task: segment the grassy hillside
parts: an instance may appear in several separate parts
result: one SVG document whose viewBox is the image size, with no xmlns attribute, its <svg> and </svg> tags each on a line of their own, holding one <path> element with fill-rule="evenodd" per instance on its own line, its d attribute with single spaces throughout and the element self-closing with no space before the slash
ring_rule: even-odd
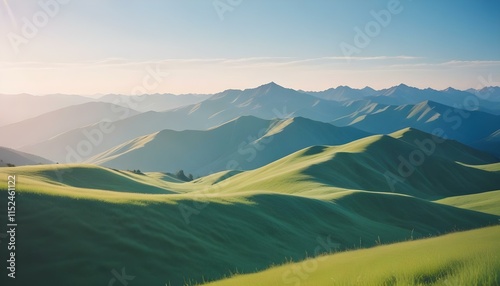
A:
<svg viewBox="0 0 500 286">
<path fill-rule="evenodd" d="M 166 130 L 149 135 L 137 138 L 117 146 L 90 159 L 86 162 L 114 168 L 125 169 L 139 168 L 146 171 L 160 170 L 174 172 L 180 169 L 198 175 L 206 175 L 210 173 L 231 169 L 241 169 L 246 170 L 260 167 L 306 147 L 313 145 L 339 145 L 370 135 L 350 127 L 337 127 L 327 123 L 323 123 L 303 118 L 292 118 L 284 120 L 265 120 L 250 116 L 244 116 L 207 131 L 180 131 Z M 203 142 L 203 148 L 199 148 L 200 142 Z"/>
<path fill-rule="evenodd" d="M 363 250 L 359 250 L 319 257 L 291 264 L 287 264 L 254 274 L 237 276 L 229 279 L 207 284 L 212 286 L 241 285 L 388 285 L 500 285 L 500 226 L 470 231 L 450 234 L 435 238 L 406 242 Z"/>
<path fill-rule="evenodd" d="M 0 185 L 5 187 L 8 174 L 16 174 L 18 194 L 16 200 L 18 206 L 16 215 L 19 225 L 17 234 L 19 249 L 17 253 L 19 274 L 18 285 L 28 285 L 42 281 L 48 285 L 98 285 L 108 283 L 112 276 L 111 271 L 125 268 L 127 273 L 136 277 L 134 283 L 141 285 L 180 285 L 188 280 L 201 282 L 205 279 L 215 280 L 236 271 L 248 273 L 282 263 L 288 259 L 301 260 L 314 253 L 318 254 L 336 249 L 374 246 L 379 243 L 387 243 L 440 234 L 458 229 L 468 229 L 497 223 L 498 216 L 465 210 L 402 195 L 349 191 L 325 198 L 310 198 L 255 190 L 236 194 L 226 193 L 223 188 L 214 183 L 228 176 L 222 183 L 240 175 L 223 173 L 188 183 L 180 183 L 158 173 L 141 175 L 84 165 L 52 166 L 0 168 Z M 324 250 L 317 251 L 318 242 L 326 245 Z M 0 220 L 6 221 L 6 214 L 2 211 Z"/>
<path fill-rule="evenodd" d="M 439 143 L 412 175 L 399 182 L 394 190 L 390 189 L 384 171 L 397 172 L 399 156 L 407 156 L 419 148 L 415 140 L 431 140 L 430 135 L 411 129 L 385 136 L 370 136 L 344 145 L 308 147 L 260 168 L 250 171 L 223 171 L 188 182 L 182 182 L 168 174 L 156 172 L 140 174 L 90 165 L 48 165 L 0 168 L 0 197 L 6 198 L 7 175 L 16 175 L 16 217 L 19 225 L 16 236 L 19 248 L 16 253 L 18 272 L 15 285 L 107 285 L 114 276 L 113 271 L 135 277 L 128 285 L 182 285 L 187 282 L 215 281 L 233 273 L 253 273 L 290 260 L 300 261 L 309 257 L 340 250 L 368 247 L 498 224 L 499 217 L 494 210 L 490 214 L 447 205 L 447 201 L 432 202 L 428 200 L 461 195 L 477 195 L 466 200 L 485 204 L 488 210 L 493 208 L 498 194 L 485 192 L 499 190 L 499 164 L 494 162 L 494 158 L 455 142 L 446 141 Z M 465 256 L 455 256 L 443 249 L 443 257 L 426 262 L 429 269 L 407 263 L 408 272 L 394 272 L 395 278 L 387 277 L 388 261 L 375 256 L 366 261 L 383 268 L 373 274 L 374 281 L 420 279 L 434 281 L 449 264 L 448 258 L 469 269 Z M 278 135 L 290 125 L 283 122 L 267 130 L 268 134 Z M 489 271 L 487 266 L 472 263 L 472 271 Z M 490 238 L 484 240 L 478 247 L 492 247 Z M 0 273 L 0 282 L 3 286 L 6 277 L 4 268 Z M 351 278 L 354 268 L 345 273 L 344 282 Z M 6 212 L 0 212 L 0 221 L 7 221 Z M 7 248 L 1 247 L 0 254 L 5 257 Z M 456 269 L 453 264 L 449 273 L 452 278 Z M 5 232 L 5 224 L 0 226 L 1 233 Z"/>
<path fill-rule="evenodd" d="M 44 280 L 45 285 L 97 285 L 107 283 L 111 277 L 110 271 L 125 267 L 130 275 L 136 276 L 135 283 L 142 285 L 165 285 L 168 281 L 177 286 L 187 279 L 200 282 L 204 279 L 218 279 L 234 271 L 251 272 L 267 268 L 273 264 L 280 264 L 288 259 L 301 260 L 316 252 L 318 244 L 323 243 L 327 249 L 320 249 L 320 253 L 339 248 L 370 247 L 378 242 L 387 243 L 442 233 L 458 229 L 466 229 L 496 223 L 497 217 L 410 199 L 381 200 L 376 204 L 386 206 L 392 210 L 399 209 L 404 205 L 405 215 L 400 212 L 392 214 L 381 208 L 376 208 L 364 214 L 356 214 L 349 202 L 327 202 L 291 196 L 275 195 L 259 195 L 244 197 L 245 203 L 222 198 L 193 200 L 187 198 L 170 202 L 148 202 L 144 205 L 127 203 L 112 204 L 100 201 L 41 195 L 21 192 L 18 196 L 18 241 L 19 249 L 17 253 L 20 285 L 30 285 Z M 77 281 L 74 277 L 86 277 Z M 0 218 L 5 220 L 5 213 Z"/>
<path fill-rule="evenodd" d="M 500 190 L 485 192 L 483 193 L 451 197 L 436 201 L 439 203 L 445 204 L 457 207 L 474 210 L 482 212 L 491 214 L 500 215 Z"/>
<path fill-rule="evenodd" d="M 18 227 L 17 233 L 18 285 L 96 285 L 107 284 L 113 277 L 112 270 L 126 269 L 126 273 L 135 277 L 133 282 L 138 285 L 182 285 L 186 280 L 198 281 L 219 279 L 236 271 L 247 273 L 265 269 L 274 264 L 283 263 L 289 259 L 301 260 L 310 255 L 341 249 L 364 247 L 445 233 L 458 229 L 469 229 L 498 223 L 497 216 L 452 207 L 402 195 L 355 191 L 307 197 L 260 190 L 235 193 L 225 191 L 223 185 L 218 185 L 244 174 L 222 173 L 188 183 L 181 183 L 157 173 L 141 175 L 91 166 L 80 165 L 52 166 L 0 168 L 0 186 L 6 186 L 7 174 L 16 174 L 18 195 L 16 199 Z M 1 212 L 0 220 L 5 221 L 6 212 Z M 317 250 L 318 243 L 324 245 L 324 249 Z M 7 249 L 1 248 L 2 257 Z"/>
<path fill-rule="evenodd" d="M 115 195 L 119 197 L 122 193 L 139 194 L 170 194 L 174 192 L 169 189 L 170 185 L 164 180 L 150 176 L 135 174 L 133 172 L 108 169 L 89 165 L 64 165 L 55 164 L 49 165 L 28 166 L 12 168 L 1 168 L 0 173 L 6 175 L 0 181 L 4 184 L 8 174 L 15 174 L 17 177 L 17 186 L 22 190 L 26 190 L 34 193 L 66 196 L 78 198 L 83 198 L 89 195 L 93 198 L 98 199 L 100 193 L 96 190 L 109 191 L 109 195 Z"/>
<path fill-rule="evenodd" d="M 434 144 L 433 151 L 426 155 L 420 149 L 415 140 L 422 142 L 433 140 L 431 135 L 412 129 L 407 129 L 388 136 L 375 135 L 340 146 L 315 146 L 304 149 L 258 169 L 236 175 L 222 182 L 227 192 L 237 192 L 255 190 L 275 191 L 308 196 L 327 194 L 349 190 L 363 190 L 381 192 L 396 192 L 428 199 L 436 199 L 453 196 L 496 190 L 500 187 L 500 172 L 498 172 L 498 164 L 490 164 L 495 158 L 454 141 L 445 141 Z M 417 151 L 424 155 L 420 165 L 412 165 L 412 171 L 401 172 L 402 159 L 409 161 L 411 154 Z M 465 164 L 459 162 L 467 162 L 479 165 Z"/>
</svg>

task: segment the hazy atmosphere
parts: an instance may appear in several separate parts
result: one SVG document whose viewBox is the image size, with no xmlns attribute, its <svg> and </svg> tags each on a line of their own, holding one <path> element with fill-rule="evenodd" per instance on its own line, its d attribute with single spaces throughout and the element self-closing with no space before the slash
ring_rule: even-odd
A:
<svg viewBox="0 0 500 286">
<path fill-rule="evenodd" d="M 427 1 L 397 0 L 366 1 L 230 0 L 1 0 L 0 5 L 0 223 L 0 286 L 83 286 L 96 285 L 119 286 L 374 285 L 500 285 L 500 1 Z"/>
<path fill-rule="evenodd" d="M 339 86 L 386 88 L 402 83 L 421 88 L 445 89 L 450 86 L 461 90 L 478 87 L 478 75 L 492 73 L 500 69 L 500 37 L 495 36 L 500 27 L 500 3 L 496 1 L 369 1 L 284 1 L 245 0 L 147 1 L 48 1 L 21 1 L 3 0 L 0 4 L 0 34 L 6 35 L 0 39 L 0 92 L 41 94 L 64 93 L 87 95 L 111 93 L 131 94 L 135 84 L 140 83 L 148 66 L 157 67 L 168 76 L 151 93 L 213 93 L 232 88 L 245 88 L 273 81 L 291 88 L 316 91 Z"/>
</svg>

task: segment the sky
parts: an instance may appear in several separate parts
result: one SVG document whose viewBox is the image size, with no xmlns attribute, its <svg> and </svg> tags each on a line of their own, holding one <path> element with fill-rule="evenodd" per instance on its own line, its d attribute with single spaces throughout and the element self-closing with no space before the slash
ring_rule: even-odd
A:
<svg viewBox="0 0 500 286">
<path fill-rule="evenodd" d="M 366 1 L 356 0 L 318 0 L 314 1 L 284 0 L 47 0 L 0 0 L 0 93 L 14 94 L 19 93 L 44 94 L 57 93 L 91 95 L 112 93 L 129 94 L 152 93 L 214 93 L 230 88 L 245 89 L 273 81 L 286 87 L 311 91 L 346 85 L 356 88 L 368 86 L 379 89 L 403 83 L 422 88 L 444 89 L 451 86 L 458 89 L 479 88 L 489 85 L 500 85 L 500 0 L 479 1 L 383 0 Z"/>
</svg>

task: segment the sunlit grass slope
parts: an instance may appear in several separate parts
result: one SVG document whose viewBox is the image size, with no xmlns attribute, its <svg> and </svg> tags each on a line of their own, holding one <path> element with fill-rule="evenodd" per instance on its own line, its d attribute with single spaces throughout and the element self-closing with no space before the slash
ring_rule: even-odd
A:
<svg viewBox="0 0 500 286">
<path fill-rule="evenodd" d="M 174 172 L 180 169 L 198 176 L 235 168 L 254 169 L 265 165 L 308 146 L 325 144 L 330 145 L 344 144 L 353 140 L 362 138 L 371 134 L 348 127 L 340 127 L 300 117 L 280 120 L 265 120 L 250 116 L 242 116 L 219 126 L 203 131 L 187 130 L 181 131 L 165 130 L 131 140 L 116 146 L 87 160 L 86 162 L 103 166 L 121 169 L 138 169 L 152 171 L 163 171 Z"/>
<path fill-rule="evenodd" d="M 309 285 L 313 286 L 322 285 L 500 285 L 500 227 L 496 226 L 470 231 L 450 234 L 435 238 L 407 242 L 329 255 L 277 267 L 258 273 L 238 276 L 228 279 L 208 284 L 212 286 L 247 285 Z"/>
<path fill-rule="evenodd" d="M 11 168 L 0 168 L 0 186 L 7 186 L 7 175 L 16 175 L 17 187 L 24 192 L 55 196 L 62 196 L 77 199 L 87 199 L 105 201 L 111 203 L 139 203 L 143 201 L 152 202 L 171 202 L 187 196 L 179 196 L 184 193 L 191 193 L 188 198 L 207 197 L 206 192 L 214 193 L 222 188 L 213 185 L 239 172 L 235 171 L 225 171 L 195 180 L 191 183 L 187 183 L 167 174 L 159 172 L 142 173 L 138 174 L 131 171 L 116 170 L 93 165 L 75 164 L 55 164 L 49 165 L 26 166 Z M 203 193 L 194 194 L 196 190 Z"/>
<path fill-rule="evenodd" d="M 59 188 L 64 196 L 64 190 L 79 189 L 89 189 L 104 190 L 120 192 L 158 194 L 168 194 L 173 192 L 168 189 L 168 184 L 162 180 L 153 177 L 126 171 L 121 171 L 89 165 L 64 165 L 55 164 L 49 165 L 26 166 L 13 168 L 0 168 L 0 173 L 11 173 L 17 175 L 17 182 L 23 189 L 38 192 L 50 191 L 57 192 Z M 0 182 L 4 182 L 8 177 L 0 178 Z"/>
<path fill-rule="evenodd" d="M 469 195 L 451 197 L 436 201 L 437 202 L 457 207 L 474 210 L 482 212 L 491 214 L 500 215 L 500 190 L 482 193 Z"/>
<path fill-rule="evenodd" d="M 96 179 L 104 173 L 109 183 L 121 175 L 137 180 L 137 184 L 162 177 L 156 173 L 151 176 L 126 174 L 98 167 L 71 165 L 61 180 L 69 185 L 57 185 L 50 166 L 39 166 L 31 171 L 28 167 L 0 169 L 1 185 L 9 173 L 18 177 L 17 214 L 18 272 L 17 285 L 41 284 L 46 285 L 106 285 L 113 277 L 112 270 L 126 269 L 127 274 L 135 276 L 134 283 L 138 285 L 179 285 L 188 280 L 201 282 L 205 279 L 216 280 L 236 271 L 246 273 L 262 270 L 290 259 L 301 260 L 314 253 L 319 243 L 331 242 L 330 248 L 324 248 L 320 252 L 358 247 L 368 247 L 381 243 L 387 243 L 440 234 L 458 229 L 468 229 L 494 224 L 499 220 L 497 216 L 456 208 L 402 195 L 352 191 L 337 194 L 334 199 L 320 199 L 274 193 L 254 192 L 231 194 L 215 187 L 203 195 L 193 191 L 175 194 L 133 193 L 72 187 L 72 172 L 82 178 Z M 163 181 L 164 183 L 192 188 L 213 182 L 212 178 L 206 182 L 182 184 Z M 6 212 L 1 212 L 0 221 L 6 221 Z M 2 256 L 6 254 L 6 248 L 1 248 Z M 22 182 L 31 178 L 30 184 Z M 4 190 L 0 196 L 7 197 Z"/>
<path fill-rule="evenodd" d="M 494 158 L 454 141 L 446 141 L 434 144 L 426 156 L 414 142 L 418 140 L 420 142 L 432 140 L 432 136 L 414 129 L 406 129 L 391 136 L 379 135 L 367 137 L 341 146 L 313 146 L 292 154 L 258 169 L 236 175 L 222 182 L 227 192 L 233 192 L 253 190 L 274 191 L 310 196 L 314 194 L 330 194 L 335 191 L 356 190 L 363 190 L 381 192 L 396 192 L 427 199 L 438 199 L 451 196 L 470 194 L 500 189 L 500 173 L 497 168 L 500 164 L 492 164 Z M 403 159 L 408 160 L 417 151 L 424 155 L 419 165 L 411 165 L 412 171 L 407 171 L 408 167 L 401 167 Z"/>
<path fill-rule="evenodd" d="M 350 249 L 390 243 L 497 224 L 499 216 L 451 206 L 426 200 L 498 190 L 500 181 L 497 165 L 488 158 L 461 145 L 448 146 L 443 142 L 411 176 L 398 183 L 395 190 L 391 190 L 383 172 L 387 170 L 397 172 L 397 158 L 415 150 L 414 138 L 422 139 L 421 134 L 407 130 L 397 136 L 372 136 L 341 146 L 315 146 L 304 149 L 258 169 L 250 171 L 224 171 L 186 183 L 163 173 L 138 174 L 89 165 L 52 165 L 0 168 L 0 198 L 6 198 L 7 175 L 16 175 L 17 188 L 16 207 L 18 249 L 16 253 L 18 272 L 17 285 L 108 285 L 114 270 L 136 277 L 128 285 L 181 285 L 186 282 L 214 281 L 235 272 L 248 273 L 263 270 L 291 259 L 298 261 L 312 255 L 339 249 Z M 0 212 L 0 221 L 7 221 L 6 212 Z M 0 273 L 0 285 L 4 285 L 5 272 Z M 0 247 L 1 257 L 6 257 L 6 247 Z M 496 198 L 497 193 L 484 199 Z"/>
</svg>

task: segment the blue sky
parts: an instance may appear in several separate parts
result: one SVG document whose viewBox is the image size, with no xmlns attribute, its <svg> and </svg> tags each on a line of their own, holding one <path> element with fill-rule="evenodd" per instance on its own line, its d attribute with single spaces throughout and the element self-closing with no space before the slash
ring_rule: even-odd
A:
<svg viewBox="0 0 500 286">
<path fill-rule="evenodd" d="M 45 10 L 38 1 L 0 0 L 0 93 L 17 93 L 24 92 L 40 94 L 61 92 L 83 94 L 106 93 L 130 93 L 134 86 L 140 85 L 149 68 L 157 69 L 168 75 L 151 92 L 187 93 L 192 92 L 215 92 L 230 88 L 245 88 L 272 81 L 297 89 L 319 90 L 342 85 L 382 88 L 403 82 L 418 87 L 445 88 L 449 86 L 464 89 L 479 86 L 478 77 L 490 77 L 500 82 L 500 1 L 434 1 L 400 0 L 364 1 L 230 0 L 151 1 L 109 0 L 40 0 L 51 8 Z M 35 25 L 36 32 L 26 33 L 26 25 Z M 356 44 L 355 37 L 360 35 L 365 40 L 361 46 Z M 376 14 L 384 16 L 378 20 Z"/>
</svg>

